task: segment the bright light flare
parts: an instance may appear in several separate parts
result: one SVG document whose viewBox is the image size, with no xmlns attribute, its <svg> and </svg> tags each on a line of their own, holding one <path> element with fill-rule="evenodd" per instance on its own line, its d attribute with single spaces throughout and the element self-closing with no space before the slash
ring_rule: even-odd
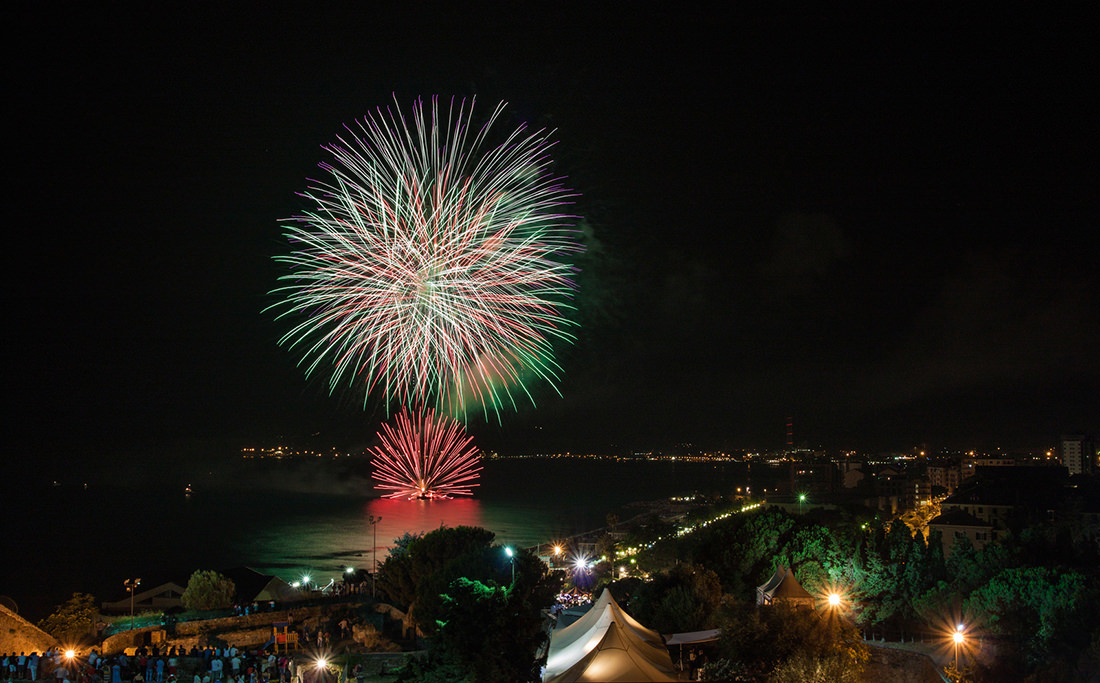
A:
<svg viewBox="0 0 1100 683">
<path fill-rule="evenodd" d="M 953 640 L 956 644 L 960 644 L 964 642 L 965 638 L 964 634 L 959 631 L 955 631 L 952 636 Z"/>
<path fill-rule="evenodd" d="M 481 471 L 479 451 L 471 445 L 473 437 L 466 436 L 462 425 L 452 418 L 436 413 L 429 408 L 410 416 L 405 408 L 396 416 L 394 427 L 384 423 L 378 435 L 381 445 L 372 450 L 374 469 L 372 476 L 377 482 L 375 488 L 384 492 L 383 497 L 412 499 L 441 499 L 471 495 Z"/>
<path fill-rule="evenodd" d="M 71 649 L 67 649 L 64 654 L 65 658 L 70 660 L 74 658 L 76 654 L 75 650 Z"/>
<path fill-rule="evenodd" d="M 837 593 L 833 592 L 828 595 L 828 602 L 831 607 L 836 607 L 840 605 L 841 601 L 841 596 Z"/>
<path fill-rule="evenodd" d="M 550 173 L 549 131 L 527 132 L 525 124 L 501 136 L 494 127 L 506 105 L 500 103 L 483 126 L 473 121 L 474 101 L 453 101 L 442 108 L 434 98 L 430 104 L 416 101 L 408 118 L 397 105 L 368 115 L 326 148 L 333 160 L 320 163 L 322 180 L 313 180 L 301 197 L 311 205 L 302 214 L 282 221 L 292 252 L 275 260 L 289 269 L 274 293 L 283 299 L 270 308 L 296 321 L 279 342 L 299 354 L 307 376 L 330 367 L 329 388 L 360 386 L 382 395 L 387 404 L 432 405 L 456 416 L 478 406 L 497 412 L 529 393 L 524 383 L 536 378 L 555 386 L 561 370 L 554 359 L 554 344 L 573 341 L 567 312 L 576 287 L 572 257 L 582 251 L 574 216 L 561 212 L 576 194 Z"/>
</svg>

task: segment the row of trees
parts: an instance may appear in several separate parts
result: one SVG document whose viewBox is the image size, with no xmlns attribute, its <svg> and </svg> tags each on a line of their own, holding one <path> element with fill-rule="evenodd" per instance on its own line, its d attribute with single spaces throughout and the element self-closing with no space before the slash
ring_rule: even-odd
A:
<svg viewBox="0 0 1100 683">
<path fill-rule="evenodd" d="M 1100 547 L 1095 536 L 1082 530 L 1048 525 L 1031 527 L 978 551 L 962 540 L 945 559 L 938 534 L 927 539 L 900 523 L 879 524 L 846 514 L 792 516 L 780 511 L 734 516 L 688 535 L 663 541 L 638 558 L 638 565 L 658 577 L 648 583 L 633 581 L 612 584 L 623 602 L 639 619 L 663 632 L 688 631 L 721 626 L 727 634 L 739 634 L 723 648 L 728 657 L 741 662 L 757 649 L 738 646 L 733 642 L 753 642 L 751 634 L 760 630 L 761 613 L 751 609 L 756 585 L 762 584 L 780 564 L 791 568 L 808 591 L 822 596 L 836 587 L 844 590 L 852 607 L 849 616 L 863 629 L 911 635 L 917 632 L 941 635 L 958 622 L 1004 643 L 994 669 L 984 672 L 992 681 L 1011 671 L 1055 675 L 1060 680 L 1088 680 L 1086 672 L 1100 670 Z"/>
<path fill-rule="evenodd" d="M 54 612 L 39 622 L 37 626 L 64 643 L 79 643 L 94 635 L 99 615 L 96 599 L 92 595 L 84 593 L 74 593 L 70 599 L 56 608 Z M 195 612 L 230 607 L 235 600 L 236 586 L 232 580 L 216 571 L 206 570 L 196 570 L 191 576 L 181 598 L 184 607 Z"/>
</svg>

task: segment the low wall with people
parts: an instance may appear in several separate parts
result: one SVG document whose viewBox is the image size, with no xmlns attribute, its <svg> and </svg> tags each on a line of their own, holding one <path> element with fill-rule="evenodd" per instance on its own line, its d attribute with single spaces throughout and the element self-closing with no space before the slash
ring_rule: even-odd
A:
<svg viewBox="0 0 1100 683">
<path fill-rule="evenodd" d="M 256 613 L 256 614 L 179 622 L 170 627 L 156 626 L 121 632 L 106 638 L 101 645 L 102 652 L 108 655 L 120 653 L 128 649 L 144 646 L 156 645 L 162 650 L 173 647 L 189 650 L 193 647 L 201 648 L 208 645 L 235 646 L 241 648 L 253 648 L 261 646 L 270 640 L 273 633 L 272 624 L 282 622 L 290 622 L 292 629 L 304 626 L 316 628 L 318 622 L 324 615 L 326 608 L 322 606 L 307 606 L 284 611 Z"/>
</svg>

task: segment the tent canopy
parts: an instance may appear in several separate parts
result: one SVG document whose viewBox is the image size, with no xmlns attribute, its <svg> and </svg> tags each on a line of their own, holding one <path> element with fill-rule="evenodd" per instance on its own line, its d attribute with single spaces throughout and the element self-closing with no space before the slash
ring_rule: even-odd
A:
<svg viewBox="0 0 1100 683">
<path fill-rule="evenodd" d="M 623 611 L 606 590 L 585 615 L 570 625 L 553 631 L 543 681 L 561 683 L 575 681 L 677 681 L 669 654 L 659 634 L 643 626 Z"/>
<path fill-rule="evenodd" d="M 797 580 L 792 571 L 780 566 L 769 580 L 764 584 L 757 587 L 758 605 L 766 605 L 778 600 L 782 600 L 795 603 L 806 603 L 812 605 L 815 600 L 813 596 L 805 590 Z"/>
<path fill-rule="evenodd" d="M 667 636 L 665 641 L 667 646 L 696 644 L 700 643 L 717 641 L 721 633 L 720 629 L 702 630 L 701 631 L 678 633 Z"/>
</svg>

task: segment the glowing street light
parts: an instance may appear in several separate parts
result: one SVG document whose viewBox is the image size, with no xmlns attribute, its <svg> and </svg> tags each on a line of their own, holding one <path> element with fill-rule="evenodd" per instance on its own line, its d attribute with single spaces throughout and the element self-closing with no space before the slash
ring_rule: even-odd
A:
<svg viewBox="0 0 1100 683">
<path fill-rule="evenodd" d="M 965 637 L 963 631 L 964 625 L 960 623 L 952 635 L 953 643 L 954 641 L 955 661 L 955 670 L 958 671 L 958 659 L 959 647 L 964 641 Z"/>
<path fill-rule="evenodd" d="M 839 606 L 841 602 L 841 597 L 838 593 L 834 592 L 828 595 L 828 602 L 831 607 L 835 608 Z"/>
<path fill-rule="evenodd" d="M 512 584 L 514 584 L 515 578 L 515 568 L 514 551 L 510 546 L 506 546 L 504 550 L 506 554 L 510 560 L 512 572 Z"/>
<path fill-rule="evenodd" d="M 800 516 L 803 512 L 803 503 L 804 503 L 806 499 L 806 495 L 807 494 L 803 493 L 799 495 L 799 504 Z"/>
</svg>

